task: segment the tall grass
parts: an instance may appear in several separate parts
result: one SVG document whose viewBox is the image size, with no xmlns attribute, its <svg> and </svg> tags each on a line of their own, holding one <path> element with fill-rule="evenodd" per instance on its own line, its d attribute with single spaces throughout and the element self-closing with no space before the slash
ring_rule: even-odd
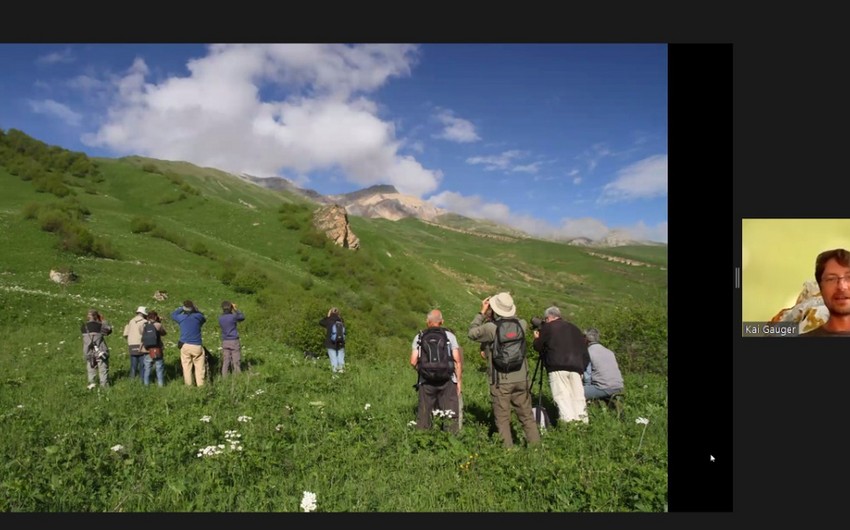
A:
<svg viewBox="0 0 850 530">
<path fill-rule="evenodd" d="M 314 206 L 295 196 L 263 189 L 227 174 L 190 165 L 132 157 L 116 160 L 72 156 L 9 132 L 0 135 L 0 183 L 0 246 L 6 250 L 0 268 L 0 419 L 4 465 L 0 469 L 0 510 L 64 512 L 298 511 L 304 490 L 317 493 L 317 511 L 664 511 L 667 501 L 666 272 L 657 267 L 631 267 L 590 256 L 585 250 L 551 242 L 483 237 L 409 220 L 350 219 L 362 246 L 354 253 L 315 237 L 309 215 Z M 545 432 L 540 448 L 505 451 L 493 429 L 487 382 L 477 347 L 464 334 L 484 296 L 503 290 L 512 291 L 522 317 L 529 319 L 554 303 L 581 327 L 599 327 L 604 343 L 618 353 L 628 393 L 623 418 L 602 407 L 590 407 L 590 425 L 558 426 Z M 431 308 L 440 307 L 465 350 L 464 427 L 459 435 L 417 431 L 408 424 L 415 418 L 414 374 L 407 363 L 411 340 Z M 215 353 L 219 346 L 216 309 L 224 299 L 235 301 L 248 317 L 241 326 L 244 373 L 224 379 L 216 375 L 201 389 L 183 385 L 176 346 L 180 331 L 166 316 L 189 297 L 208 315 L 203 341 Z M 128 379 L 129 361 L 121 331 L 138 304 L 158 311 L 166 324 L 166 387 L 146 387 Z M 110 388 L 87 390 L 79 327 L 88 307 L 100 309 L 113 324 Z M 324 335 L 317 323 L 331 305 L 340 307 L 347 324 L 346 373 L 334 378 L 322 346 Z M 76 252 L 62 243 L 62 230 L 46 230 L 44 218 L 56 218 L 46 226 L 81 226 L 110 253 Z M 22 175 L 39 167 L 71 191 L 50 194 Z M 47 279 L 50 269 L 74 272 L 78 280 L 61 286 Z M 558 415 L 546 383 L 542 399 L 552 415 Z M 164 202 L 149 192 L 151 186 L 180 200 Z M 198 456 L 206 447 L 224 445 L 222 454 Z M 157 290 L 170 294 L 164 303 L 151 298 Z M 317 361 L 304 360 L 305 350 L 321 354 Z M 650 419 L 645 435 L 637 417 Z M 655 262 L 667 264 L 663 248 Z"/>
</svg>

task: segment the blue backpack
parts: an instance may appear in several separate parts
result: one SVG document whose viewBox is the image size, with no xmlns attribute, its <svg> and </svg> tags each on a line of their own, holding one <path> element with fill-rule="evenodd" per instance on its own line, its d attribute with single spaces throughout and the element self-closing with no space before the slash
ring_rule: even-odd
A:
<svg viewBox="0 0 850 530">
<path fill-rule="evenodd" d="M 346 333 L 344 324 L 341 320 L 337 320 L 331 328 L 331 332 L 330 339 L 336 349 L 338 350 L 344 347 L 345 343 L 345 333 Z"/>
</svg>

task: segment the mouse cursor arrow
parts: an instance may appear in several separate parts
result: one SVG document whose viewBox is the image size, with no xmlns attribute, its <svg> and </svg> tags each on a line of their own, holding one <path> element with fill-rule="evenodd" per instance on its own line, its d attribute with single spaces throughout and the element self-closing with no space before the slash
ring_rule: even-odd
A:
<svg viewBox="0 0 850 530">
<path fill-rule="evenodd" d="M 710 455 L 710 461 L 713 462 L 715 461 L 715 457 L 712 456 L 714 455 Z"/>
</svg>

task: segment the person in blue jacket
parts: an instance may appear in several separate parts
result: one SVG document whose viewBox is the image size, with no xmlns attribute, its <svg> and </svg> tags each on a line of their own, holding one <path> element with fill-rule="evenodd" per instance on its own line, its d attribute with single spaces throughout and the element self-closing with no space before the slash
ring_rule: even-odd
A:
<svg viewBox="0 0 850 530">
<path fill-rule="evenodd" d="M 204 314 L 197 308 L 191 300 L 185 300 L 182 306 L 178 307 L 171 314 L 171 318 L 180 326 L 180 354 L 185 384 L 189 386 L 193 384 L 192 372 L 194 367 L 194 380 L 199 387 L 204 385 L 206 372 L 205 359 L 205 351 L 202 340 L 202 327 L 206 321 Z"/>
</svg>

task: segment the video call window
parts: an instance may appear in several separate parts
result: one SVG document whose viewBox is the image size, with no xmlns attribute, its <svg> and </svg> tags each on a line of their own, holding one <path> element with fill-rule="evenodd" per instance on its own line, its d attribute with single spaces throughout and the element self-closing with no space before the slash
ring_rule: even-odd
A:
<svg viewBox="0 0 850 530">
<path fill-rule="evenodd" d="M 742 299 L 742 337 L 783 337 L 850 336 L 850 252 L 844 249 L 850 249 L 850 219 L 742 219 L 742 257 L 740 282 Z M 816 279 L 816 265 L 820 276 Z"/>
</svg>

